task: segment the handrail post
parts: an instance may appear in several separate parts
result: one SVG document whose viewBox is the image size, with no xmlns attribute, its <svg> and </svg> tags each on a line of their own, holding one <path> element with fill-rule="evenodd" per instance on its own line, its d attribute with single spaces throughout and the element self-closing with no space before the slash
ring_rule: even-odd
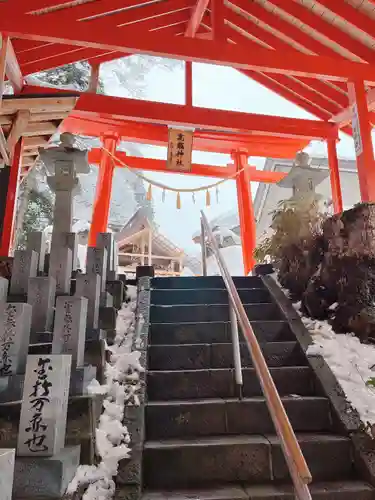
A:
<svg viewBox="0 0 375 500">
<path fill-rule="evenodd" d="M 202 265 L 202 274 L 203 276 L 207 276 L 207 260 L 206 255 L 205 236 L 205 231 L 204 226 L 203 219 L 201 219 L 201 245 Z"/>
<path fill-rule="evenodd" d="M 242 398 L 242 391 L 243 381 L 241 361 L 241 357 L 239 340 L 238 325 L 236 314 L 229 296 L 229 312 L 231 328 L 231 333 L 233 353 L 235 376 L 235 380 L 238 390 L 238 395 L 241 400 Z"/>
</svg>

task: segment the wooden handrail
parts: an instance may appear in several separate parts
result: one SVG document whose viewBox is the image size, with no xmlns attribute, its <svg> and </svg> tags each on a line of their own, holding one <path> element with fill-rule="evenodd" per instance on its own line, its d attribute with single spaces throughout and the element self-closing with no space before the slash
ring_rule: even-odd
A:
<svg viewBox="0 0 375 500">
<path fill-rule="evenodd" d="M 256 337 L 236 288 L 222 256 L 207 219 L 203 211 L 201 211 L 204 228 L 209 239 L 223 279 L 226 287 L 234 310 L 248 346 L 254 367 L 259 381 L 277 434 L 279 438 L 282 449 L 294 486 L 297 500 L 312 500 L 308 485 L 313 479 L 281 400 Z"/>
</svg>

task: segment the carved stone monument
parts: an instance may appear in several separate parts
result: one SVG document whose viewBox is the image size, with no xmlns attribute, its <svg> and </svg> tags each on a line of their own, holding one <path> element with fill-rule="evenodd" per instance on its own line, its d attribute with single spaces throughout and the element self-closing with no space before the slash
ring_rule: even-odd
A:
<svg viewBox="0 0 375 500">
<path fill-rule="evenodd" d="M 71 355 L 28 355 L 19 428 L 17 451 L 17 456 L 51 456 L 57 454 L 64 448 L 71 365 Z"/>
</svg>

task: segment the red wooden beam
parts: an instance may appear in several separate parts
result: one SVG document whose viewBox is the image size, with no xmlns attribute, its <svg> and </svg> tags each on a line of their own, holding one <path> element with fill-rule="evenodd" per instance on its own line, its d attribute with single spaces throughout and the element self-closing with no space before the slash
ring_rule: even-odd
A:
<svg viewBox="0 0 375 500">
<path fill-rule="evenodd" d="M 62 20 L 64 22 L 79 20 L 87 20 L 94 17 L 107 16 L 110 12 L 112 17 L 117 12 L 124 11 L 125 9 L 138 8 L 145 3 L 145 0 L 97 0 L 76 5 L 73 7 L 65 8 L 41 14 L 46 22 L 54 22 L 57 18 Z M 64 2 L 53 2 L 56 4 L 60 4 Z"/>
<path fill-rule="evenodd" d="M 235 26 L 239 28 L 244 32 L 249 32 L 252 36 L 266 44 L 271 48 L 279 50 L 286 50 L 295 51 L 298 55 L 299 51 L 269 31 L 263 28 L 263 25 L 254 23 L 237 13 L 226 7 L 225 12 L 225 17 L 229 23 L 229 38 L 238 43 L 248 43 L 249 39 L 239 31 L 235 30 Z M 322 98 L 327 99 L 329 103 L 336 103 L 342 107 L 348 106 L 348 100 L 342 92 L 333 88 L 329 83 L 316 79 L 304 77 L 299 77 L 297 80 L 318 94 Z"/>
<path fill-rule="evenodd" d="M 299 77 L 301 78 L 290 77 L 283 75 L 271 75 L 271 77 L 286 88 L 294 92 L 298 96 L 302 98 L 309 103 L 317 106 L 321 109 L 328 112 L 330 115 L 335 114 L 343 107 L 334 102 L 326 97 L 324 90 L 330 88 L 326 84 L 317 79 L 307 78 Z M 245 45 L 249 42 L 246 38 L 233 29 L 230 37 L 232 40 Z M 344 96 L 340 94 L 341 98 L 344 103 L 348 103 Z M 265 38 L 268 42 L 266 34 Z M 282 46 L 279 47 L 281 51 Z"/>
<path fill-rule="evenodd" d="M 19 61 L 25 72 L 30 73 L 29 67 L 34 66 L 45 69 L 51 68 L 51 64 L 57 64 L 59 66 L 73 62 L 77 62 L 86 59 L 91 59 L 96 56 L 107 55 L 109 51 L 100 51 L 92 49 L 84 49 L 79 47 L 60 44 L 50 44 L 24 52 L 19 55 Z M 168 34 L 174 34 L 178 32 L 180 28 L 173 28 L 177 24 L 181 24 L 188 21 L 186 11 L 180 11 L 163 16 L 159 16 L 145 21 L 141 21 L 142 29 L 153 30 L 164 28 L 168 28 Z M 111 59 L 127 56 L 120 53 L 117 57 L 115 56 Z M 63 62 L 57 63 L 60 57 Z M 38 72 L 43 69 L 37 69 Z M 36 72 L 34 68 L 32 72 Z M 40 65 L 44 60 L 45 62 Z"/>
<path fill-rule="evenodd" d="M 131 9 L 120 11 L 109 16 L 99 17 L 79 23 L 89 27 L 92 29 L 109 30 L 109 29 L 113 30 L 117 27 L 121 28 L 133 24 L 134 25 L 143 20 L 154 19 L 158 17 L 182 10 L 186 10 L 186 19 L 189 19 L 189 10 L 193 4 L 193 0 L 163 0 L 165 1 L 150 4 L 133 9 Z"/>
<path fill-rule="evenodd" d="M 225 19 L 225 9 L 223 0 L 211 0 L 211 22 L 213 37 L 214 40 L 222 41 L 226 41 L 226 28 L 224 23 Z"/>
<path fill-rule="evenodd" d="M 116 151 L 116 157 L 130 168 L 146 171 L 154 171 L 168 173 L 172 171 L 168 169 L 166 160 L 155 159 L 129 156 L 124 152 Z M 192 169 L 185 174 L 208 177 L 219 178 L 230 178 L 236 173 L 235 165 L 231 164 L 225 167 L 200 164 L 192 164 Z M 259 170 L 252 168 L 249 172 L 251 177 L 251 181 L 256 182 L 262 182 L 273 183 L 278 182 L 286 176 L 286 173 L 280 172 L 274 172 Z M 102 156 L 102 149 L 92 149 L 89 153 L 89 162 L 93 164 L 100 164 Z M 115 165 L 121 167 L 120 163 Z"/>
<path fill-rule="evenodd" d="M 278 7 L 288 14 L 295 17 L 313 29 L 317 31 L 336 43 L 340 45 L 348 51 L 368 62 L 375 63 L 375 52 L 370 48 L 332 24 L 326 21 L 319 15 L 314 14 L 314 12 L 297 3 L 292 0 L 272 0 L 272 4 Z"/>
<path fill-rule="evenodd" d="M 352 121 L 353 113 L 353 105 L 347 105 L 349 106 L 334 116 L 332 117 L 332 121 L 342 126 L 348 124 Z M 375 89 L 371 89 L 366 93 L 368 111 L 375 111 Z M 375 121 L 374 117 L 372 117 L 372 123 L 374 123 Z"/>
<path fill-rule="evenodd" d="M 331 124 L 310 120 L 293 119 L 281 117 L 217 110 L 196 107 L 190 108 L 185 106 L 132 99 L 89 94 L 85 93 L 81 95 L 76 107 L 77 110 L 99 116 L 118 117 L 143 122 L 158 123 L 176 126 L 190 126 L 196 128 L 253 132 L 294 137 L 324 138 L 329 137 L 337 137 L 336 127 Z"/>
<path fill-rule="evenodd" d="M 251 135 L 217 132 L 209 132 L 197 130 L 194 133 L 194 150 L 229 154 L 234 150 L 242 150 L 251 151 L 252 156 L 267 157 L 290 158 L 295 156 L 296 152 L 306 147 L 310 143 L 309 139 L 289 138 L 261 135 Z M 87 114 L 83 119 L 80 113 L 75 111 L 66 119 L 60 127 L 60 131 L 68 131 L 94 137 L 100 137 L 104 129 L 118 134 L 123 141 L 166 147 L 168 143 L 168 127 L 164 125 L 159 125 L 139 123 L 122 120 L 106 119 L 102 118 L 98 120 L 87 118 Z"/>
<path fill-rule="evenodd" d="M 111 51 L 112 52 L 108 52 L 103 55 L 98 55 L 87 59 L 90 63 L 92 62 L 96 64 L 102 64 L 108 62 L 125 57 L 126 57 L 132 54 L 125 54 L 121 52 Z"/>
<path fill-rule="evenodd" d="M 36 48 L 40 48 L 46 45 L 48 45 L 48 43 L 44 42 L 28 40 L 16 39 L 12 39 L 13 46 L 17 54 L 30 50 L 34 50 Z"/>
<path fill-rule="evenodd" d="M 23 85 L 23 78 L 19 63 L 16 56 L 11 40 L 9 39 L 7 44 L 6 65 L 6 73 L 7 77 L 13 88 L 15 93 L 19 93 L 22 89 Z"/>
<path fill-rule="evenodd" d="M 26 76 L 28 75 L 51 69 L 73 63 L 81 61 L 90 60 L 95 60 L 96 56 L 101 57 L 107 56 L 114 53 L 111 51 L 100 51 L 91 49 L 81 48 L 80 50 L 68 52 L 64 54 L 56 54 L 56 55 L 44 60 L 31 63 L 32 64 L 26 64 L 22 66 L 22 70 Z M 123 53 L 122 56 L 126 56 Z"/>
<path fill-rule="evenodd" d="M 208 6 L 209 0 L 197 0 L 192 12 L 190 18 L 188 25 L 185 31 L 185 37 L 193 37 L 195 36 L 200 25 L 206 10 Z"/>
<path fill-rule="evenodd" d="M 244 69 L 255 69 L 263 71 L 306 76 L 310 74 L 335 80 L 345 81 L 349 78 L 360 78 L 367 82 L 375 84 L 375 68 L 371 65 L 363 64 L 345 60 L 340 58 L 332 59 L 324 57 L 315 57 L 302 54 L 297 55 L 260 48 L 254 53 L 250 53 L 244 48 L 232 44 L 181 37 L 175 38 L 148 33 L 139 33 L 138 29 L 118 30 L 93 30 L 90 23 L 72 23 L 68 30 L 60 24 L 53 25 L 37 20 L 30 23 L 28 16 L 7 16 L 0 18 L 0 30 L 5 31 L 15 37 L 44 40 L 72 45 L 135 53 L 144 53 L 188 60 L 226 65 Z"/>
<path fill-rule="evenodd" d="M 72 46 L 61 44 L 50 44 L 42 47 L 19 54 L 19 63 L 23 68 L 38 62 L 57 57 L 63 57 L 68 54 L 72 54 L 78 51 L 78 60 L 79 58 L 79 53 L 83 50 L 88 50 L 76 46 Z"/>
<path fill-rule="evenodd" d="M 317 55 L 320 55 L 330 57 L 337 57 L 337 52 L 317 40 L 284 19 L 265 9 L 260 5 L 255 2 L 249 2 L 245 0 L 231 0 L 231 3 L 246 13 L 264 23 L 274 30 L 293 40 L 306 49 Z"/>
<path fill-rule="evenodd" d="M 268 75 L 262 73 L 258 73 L 253 71 L 243 71 L 243 73 L 278 95 L 284 98 L 320 119 L 325 120 L 329 120 L 331 115 L 327 112 L 296 94 L 287 86 L 282 85 L 275 79 Z"/>
</svg>

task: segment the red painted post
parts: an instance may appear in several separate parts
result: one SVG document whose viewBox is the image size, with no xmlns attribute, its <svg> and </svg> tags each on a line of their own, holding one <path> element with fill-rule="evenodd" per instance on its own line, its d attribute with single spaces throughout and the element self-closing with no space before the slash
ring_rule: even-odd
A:
<svg viewBox="0 0 375 500">
<path fill-rule="evenodd" d="M 107 232 L 108 219 L 111 199 L 113 175 L 115 166 L 113 160 L 109 154 L 102 150 L 101 162 L 100 163 L 96 187 L 96 191 L 88 245 L 92 247 L 96 246 L 97 233 Z M 119 139 L 117 134 L 108 133 L 103 135 L 102 140 L 104 149 L 108 150 L 110 153 L 115 154 L 117 144 Z"/>
<path fill-rule="evenodd" d="M 243 170 L 236 178 L 238 204 L 243 258 L 245 276 L 252 270 L 255 263 L 253 255 L 256 244 L 256 226 L 252 199 L 250 179 L 250 174 L 248 170 Z M 243 169 L 248 163 L 248 154 L 245 152 L 235 152 L 232 155 L 237 171 Z"/>
<path fill-rule="evenodd" d="M 375 201 L 375 168 L 374 153 L 372 144 L 370 116 L 367 103 L 366 89 L 362 80 L 357 80 L 348 83 L 349 99 L 350 103 L 353 104 L 353 115 L 352 119 L 353 137 L 355 144 L 355 149 L 357 160 L 357 166 L 361 197 L 363 202 Z"/>
<path fill-rule="evenodd" d="M 2 256 L 10 256 L 12 253 L 12 249 L 14 233 L 14 226 L 17 206 L 18 190 L 19 186 L 22 163 L 23 140 L 21 137 L 16 144 L 13 152 L 11 165 L 4 168 L 10 168 L 9 173 L 8 184 L 2 228 L 0 254 Z"/>
<path fill-rule="evenodd" d="M 192 62 L 190 61 L 186 61 L 185 64 L 185 103 L 188 107 L 193 105 L 193 79 Z"/>
<path fill-rule="evenodd" d="M 339 165 L 337 156 L 336 143 L 334 139 L 327 139 L 328 159 L 330 172 L 330 176 L 332 196 L 333 204 L 335 213 L 341 213 L 343 210 L 343 205 L 340 178 Z"/>
</svg>

